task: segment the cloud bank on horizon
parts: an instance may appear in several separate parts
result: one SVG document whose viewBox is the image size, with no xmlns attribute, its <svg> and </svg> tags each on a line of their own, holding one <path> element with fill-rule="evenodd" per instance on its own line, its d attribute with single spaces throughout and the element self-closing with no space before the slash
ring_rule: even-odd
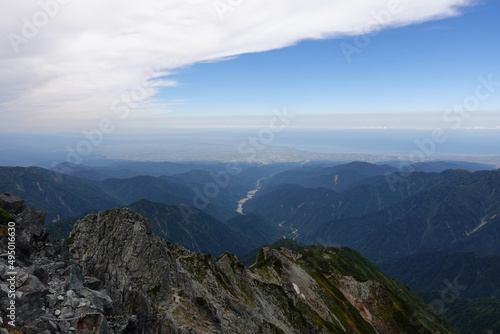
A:
<svg viewBox="0 0 500 334">
<path fill-rule="evenodd" d="M 272 2 L 261 0 L 171 0 L 167 1 L 147 0 L 141 2 L 118 0 L 99 1 L 51 0 L 2 2 L 0 14 L 0 110 L 2 117 L 0 131 L 9 132 L 18 129 L 31 132 L 76 129 L 94 124 L 104 117 L 143 118 L 156 119 L 170 112 L 173 101 L 164 101 L 156 97 L 161 87 L 171 87 L 181 84 L 169 78 L 169 74 L 179 69 L 196 63 L 221 60 L 247 53 L 263 52 L 292 45 L 306 39 L 325 39 L 366 33 L 372 30 L 392 28 L 459 15 L 461 8 L 475 4 L 473 0 L 278 0 Z"/>
</svg>

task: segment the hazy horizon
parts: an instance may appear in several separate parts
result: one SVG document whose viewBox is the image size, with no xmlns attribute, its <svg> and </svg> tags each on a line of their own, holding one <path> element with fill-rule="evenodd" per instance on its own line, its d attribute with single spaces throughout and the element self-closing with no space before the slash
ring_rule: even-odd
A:
<svg viewBox="0 0 500 334">
<path fill-rule="evenodd" d="M 143 160 L 259 160 L 267 161 L 331 159 L 330 155 L 343 154 L 386 155 L 421 160 L 461 156 L 500 156 L 495 144 L 500 138 L 500 53 L 498 36 L 500 3 L 494 1 L 452 0 L 393 1 L 377 0 L 348 2 L 317 0 L 232 2 L 226 6 L 178 0 L 160 2 L 147 0 L 139 5 L 125 1 L 87 1 L 83 4 L 58 0 L 46 2 L 12 2 L 1 11 L 0 68 L 3 74 L 0 78 L 0 131 L 4 145 L 0 150 L 4 164 L 38 164 L 42 161 L 65 162 L 72 155 L 74 161 L 97 158 Z"/>
<path fill-rule="evenodd" d="M 49 168 L 62 162 L 80 163 L 86 160 L 105 159 L 117 159 L 139 161 L 223 161 L 265 162 L 302 161 L 336 161 L 344 159 L 374 161 L 396 159 L 420 162 L 435 160 L 460 160 L 485 163 L 500 164 L 500 156 L 496 142 L 489 139 L 495 136 L 498 130 L 448 129 L 443 131 L 442 140 L 436 141 L 432 130 L 373 129 L 341 130 L 336 131 L 288 129 L 275 133 L 266 128 L 226 130 L 217 129 L 207 130 L 193 130 L 179 129 L 161 134 L 124 135 L 116 134 L 106 136 L 75 134 L 45 135 L 11 134 L 0 134 L 0 140 L 11 144 L 0 149 L 0 166 L 28 166 L 35 165 Z"/>
</svg>

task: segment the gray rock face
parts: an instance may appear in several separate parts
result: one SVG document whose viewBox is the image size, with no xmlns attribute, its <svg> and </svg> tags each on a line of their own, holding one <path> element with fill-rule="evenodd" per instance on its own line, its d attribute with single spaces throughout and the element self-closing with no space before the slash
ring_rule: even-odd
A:
<svg viewBox="0 0 500 334">
<path fill-rule="evenodd" d="M 88 289 L 96 290 L 100 289 L 101 285 L 101 280 L 95 277 L 87 276 L 85 277 L 84 278 L 84 286 L 90 288 Z"/>
<path fill-rule="evenodd" d="M 47 238 L 48 234 L 43 227 L 45 219 L 45 213 L 31 208 L 27 208 L 17 215 L 16 216 L 16 245 L 21 253 L 21 259 L 26 261 L 31 257 L 32 253 L 39 249 Z"/>
<path fill-rule="evenodd" d="M 22 199 L 6 194 L 0 195 L 3 211 L 11 213 L 14 217 L 15 227 L 16 263 L 8 263 L 8 257 L 0 257 L 0 319 L 5 320 L 0 323 L 0 332 L 8 332 L 8 328 L 19 330 L 23 333 L 45 333 L 49 334 L 62 333 L 94 333 L 109 334 L 113 333 L 105 315 L 110 315 L 113 311 L 111 298 L 103 292 L 92 290 L 84 287 L 84 282 L 79 264 L 72 260 L 64 240 L 57 240 L 49 239 L 46 231 L 43 227 L 45 213 L 26 207 Z M 15 303 L 15 318 L 9 318 L 8 308 L 13 300 Z M 0 235 L 0 243 L 3 249 L 7 249 L 8 235 Z M 99 287 L 99 280 L 95 278 L 87 279 L 93 287 Z M 10 288 L 15 280 L 15 289 Z"/>
<path fill-rule="evenodd" d="M 173 287 L 180 281 L 178 270 L 178 266 L 172 258 L 168 257 L 169 250 L 164 241 L 150 233 L 150 226 L 148 221 L 140 215 L 128 209 L 114 209 L 101 212 L 96 215 L 90 215 L 75 224 L 69 243 L 70 252 L 78 256 L 79 261 L 83 264 L 83 274 L 89 276 L 98 278 L 109 292 L 115 308 L 119 314 L 137 314 L 142 325 L 148 328 L 155 319 L 153 306 L 145 292 L 151 290 L 158 286 Z M 168 287 L 165 292 L 170 296 L 174 291 Z"/>
<path fill-rule="evenodd" d="M 15 217 L 16 233 L 16 252 L 17 260 L 22 261 L 29 261 L 32 253 L 41 246 L 48 236 L 48 234 L 43 226 L 45 219 L 45 213 L 31 208 L 27 208 L 22 199 L 5 192 L 4 194 L 0 195 L 0 208 Z M 6 247 L 1 249 L 7 249 L 7 238 L 1 238 L 0 243 Z"/>
<path fill-rule="evenodd" d="M 43 227 L 43 215 L 32 209 L 24 208 L 14 216 L 25 250 L 25 260 L 16 263 L 15 299 L 16 303 L 16 330 L 30 334 L 89 333 L 111 334 L 121 332 L 129 315 L 136 314 L 141 333 L 249 333 L 400 333 L 413 323 L 399 323 L 412 316 L 420 333 L 448 333 L 446 325 L 419 300 L 413 300 L 407 289 L 389 280 L 375 268 L 359 271 L 355 268 L 369 265 L 358 255 L 351 251 L 345 257 L 341 255 L 342 250 L 331 249 L 298 253 L 285 249 L 260 249 L 255 266 L 246 269 L 233 254 L 227 253 L 216 259 L 208 255 L 193 253 L 180 246 L 168 243 L 152 234 L 148 220 L 128 209 L 115 209 L 88 216 L 76 223 L 68 241 L 49 239 Z M 0 320 L 0 330 L 4 332 L 9 327 L 6 308 L 10 302 L 9 264 L 6 257 L 0 257 Z M 413 314 L 411 308 L 402 300 L 410 300 L 419 307 L 419 312 Z M 347 268 L 348 276 L 335 267 Z M 402 298 L 392 298 L 396 293 L 405 294 Z M 23 208 L 18 200 L 12 208 Z M 0 243 L 5 243 L 6 235 L 0 235 Z M 356 261 L 350 268 L 349 261 Z"/>
<path fill-rule="evenodd" d="M 314 263 L 336 259 L 335 251 L 299 254 L 285 249 L 280 250 L 262 249 L 256 265 L 249 269 L 245 268 L 233 254 L 226 253 L 217 259 L 210 256 L 191 252 L 178 245 L 171 244 L 151 234 L 149 222 L 140 215 L 126 208 L 103 211 L 95 215 L 90 215 L 76 223 L 69 239 L 69 250 L 82 266 L 84 275 L 98 278 L 111 297 L 115 314 L 137 314 L 140 326 L 144 333 L 375 333 L 401 333 L 401 325 L 386 315 L 409 307 L 390 299 L 386 287 L 373 280 L 361 282 L 351 277 L 332 273 L 333 268 L 326 264 L 322 270 Z M 446 333 L 445 325 L 437 325 L 433 333 Z M 410 318 L 409 314 L 400 316 Z M 443 319 L 432 319 L 437 322 Z"/>
<path fill-rule="evenodd" d="M 25 203 L 24 205 L 24 200 L 16 196 L 12 195 L 9 193 L 5 193 L 1 195 L 0 196 L 0 208 L 1 208 L 6 212 L 13 215 L 16 215 L 23 211 L 26 207 Z"/>
<path fill-rule="evenodd" d="M 69 284 L 68 287 L 71 290 L 79 290 L 83 289 L 84 285 L 83 284 L 83 278 L 81 270 L 79 266 L 75 264 L 73 264 L 70 268 Z"/>
</svg>

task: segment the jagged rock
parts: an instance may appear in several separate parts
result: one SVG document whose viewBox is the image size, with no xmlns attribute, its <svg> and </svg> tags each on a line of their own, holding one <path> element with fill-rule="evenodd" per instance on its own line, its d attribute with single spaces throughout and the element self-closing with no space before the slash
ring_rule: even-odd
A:
<svg viewBox="0 0 500 334">
<path fill-rule="evenodd" d="M 62 321 L 58 323 L 58 327 L 60 332 L 63 333 L 68 333 L 69 329 L 72 326 L 68 323 L 70 322 Z M 68 318 L 63 315 L 61 318 Z"/>
<path fill-rule="evenodd" d="M 155 248 L 151 248 L 149 240 L 143 243 L 143 235 L 155 240 L 154 236 L 148 232 L 150 228 L 149 222 L 140 215 L 128 209 L 118 209 L 102 212 L 97 215 L 89 215 L 75 225 L 74 230 L 78 234 L 78 238 L 74 238 L 70 234 L 70 251 L 79 254 L 75 250 L 87 250 L 91 266 L 84 266 L 84 275 L 96 277 L 102 281 L 104 285 L 110 292 L 111 299 L 115 301 L 113 306 L 122 313 L 131 313 L 135 311 L 133 305 L 138 309 L 139 320 L 153 318 L 153 310 L 144 292 L 135 284 L 130 281 L 125 272 L 138 273 L 143 270 L 143 266 L 145 262 L 156 258 L 154 266 L 170 268 L 162 259 L 168 250 L 164 245 L 158 254 Z M 141 283 L 154 287 L 156 282 L 162 281 L 162 277 L 152 277 L 153 273 L 145 273 L 150 281 L 143 278 Z M 90 258 L 95 253 L 108 255 L 102 262 L 99 255 L 98 262 L 93 262 Z M 116 234 L 116 238 L 109 239 L 105 242 L 100 242 L 99 238 L 104 237 L 104 233 Z M 127 247 L 124 253 L 119 249 L 130 243 L 132 248 Z M 159 276 L 170 277 L 169 271 Z M 90 233 L 95 228 L 97 233 Z M 142 254 L 137 258 L 136 252 Z"/>
<path fill-rule="evenodd" d="M 61 319 L 65 319 L 74 317 L 75 313 L 72 307 L 70 306 L 65 306 L 61 309 L 61 313 L 60 315 Z"/>
<path fill-rule="evenodd" d="M 56 304 L 58 301 L 57 297 L 54 295 L 47 295 L 46 300 L 46 307 L 51 308 L 53 308 Z"/>
<path fill-rule="evenodd" d="M 387 285 L 382 288 L 383 292 L 368 296 L 375 307 L 370 308 L 370 317 L 363 317 L 359 308 L 352 304 L 340 289 L 344 287 L 337 277 L 344 277 L 342 273 L 332 274 L 336 269 L 325 260 L 334 257 L 335 252 L 313 251 L 303 254 L 287 250 L 263 249 L 253 268 L 245 269 L 233 254 L 227 253 L 216 259 L 208 255 L 193 253 L 177 245 L 171 245 L 149 233 L 149 222 L 137 213 L 125 208 L 104 211 L 88 216 L 76 223 L 70 237 L 70 250 L 82 265 L 84 274 L 99 278 L 112 297 L 114 309 L 117 314 L 128 314 L 137 313 L 140 324 L 146 334 L 159 332 L 190 333 L 259 333 L 326 333 L 330 332 L 399 333 L 406 323 L 398 323 L 389 315 L 410 308 L 401 301 L 393 300 L 388 304 L 383 298 L 391 294 Z M 445 322 L 426 308 L 421 317 L 431 317 L 435 333 L 447 332 Z M 356 272 L 355 266 L 365 265 L 359 255 L 350 254 L 348 258 L 360 257 L 350 270 Z M 398 314 L 399 321 L 409 318 L 411 314 Z M 377 282 L 374 275 L 372 284 L 378 287 Z M 423 308 L 427 307 L 420 301 L 416 301 Z M 324 261 L 322 267 L 318 267 L 319 261 Z"/>
<path fill-rule="evenodd" d="M 29 277 L 29 275 L 26 271 L 21 268 L 20 268 L 15 272 L 17 272 L 16 279 L 16 288 L 18 288 L 22 286 Z"/>
<path fill-rule="evenodd" d="M 48 321 L 48 323 L 51 329 L 57 331 L 59 329 L 57 324 L 53 321 Z"/>
<path fill-rule="evenodd" d="M 126 325 L 126 315 L 137 314 L 139 327 L 144 334 L 163 333 L 399 333 L 409 328 L 425 333 L 449 333 L 446 323 L 404 287 L 393 282 L 353 251 L 341 249 L 314 250 L 299 253 L 284 249 L 276 250 L 265 248 L 260 251 L 254 266 L 246 269 L 233 254 L 227 253 L 216 259 L 209 255 L 193 253 L 177 245 L 170 244 L 152 234 L 149 222 L 138 214 L 128 209 L 115 209 L 88 216 L 76 223 L 67 243 L 47 239 L 41 223 L 42 215 L 31 209 L 22 209 L 15 217 L 20 233 L 25 233 L 25 242 L 29 247 L 25 262 L 19 262 L 18 328 L 25 334 L 93 333 L 108 334 L 119 332 Z M 6 277 L 0 276 L 0 316 L 5 316 L 5 307 L 9 301 Z M 0 273 L 5 273 L 6 257 L 0 257 Z M 409 299 L 418 312 L 407 304 Z M 407 321 L 411 316 L 413 323 Z"/>
<path fill-rule="evenodd" d="M 72 306 L 73 302 L 74 301 L 70 298 L 68 299 L 66 299 L 62 305 L 63 306 Z"/>
<path fill-rule="evenodd" d="M 47 290 L 47 287 L 35 276 L 31 275 L 27 275 L 26 279 L 23 281 L 22 286 L 15 291 L 23 294 L 23 295 Z"/>
<path fill-rule="evenodd" d="M 34 334 L 47 333 L 51 334 L 54 333 L 58 333 L 58 327 L 55 323 L 51 322 L 50 323 L 46 323 L 41 320 L 38 320 L 23 327 L 22 333 L 25 334 Z M 46 329 L 49 328 L 51 329 Z"/>
<path fill-rule="evenodd" d="M 41 267 L 35 267 L 33 271 L 33 275 L 37 277 L 42 283 L 46 284 L 48 280 L 49 275 L 45 269 Z"/>
<path fill-rule="evenodd" d="M 8 209 L 15 214 L 14 219 L 16 223 L 16 255 L 20 255 L 16 262 L 16 330 L 21 329 L 20 333 L 31 334 L 47 333 L 51 334 L 68 333 L 71 325 L 78 326 L 78 320 L 64 321 L 51 321 L 53 317 L 72 318 L 76 313 L 78 317 L 86 312 L 96 312 L 102 315 L 105 311 L 112 312 L 110 297 L 99 291 L 89 293 L 94 298 L 81 304 L 83 299 L 77 298 L 74 290 L 68 290 L 69 285 L 74 289 L 83 289 L 83 280 L 80 267 L 71 261 L 66 244 L 63 240 L 49 240 L 43 227 L 44 213 L 24 206 L 23 202 L 18 198 L 6 196 L 10 199 Z M 6 315 L 5 311 L 10 302 L 8 275 L 9 270 L 6 256 L 0 256 L 0 319 Z M 105 317 L 101 315 L 98 325 L 101 333 L 111 333 Z M 86 323 L 84 319 L 80 325 L 78 333 L 83 332 L 93 333 L 93 327 L 86 327 L 94 324 Z M 1 332 L 6 332 L 7 323 L 2 323 L 0 327 Z M 5 245 L 7 238 L 0 237 L 0 244 Z M 94 286 L 99 280 L 92 279 Z"/>
<path fill-rule="evenodd" d="M 100 315 L 98 316 L 92 316 L 84 318 L 78 322 L 77 330 L 79 334 L 114 334 L 108 323 L 105 317 Z"/>
<path fill-rule="evenodd" d="M 88 299 L 82 298 L 83 299 L 74 298 L 72 301 L 72 307 L 76 309 L 76 308 L 80 308 L 84 307 L 88 305 L 90 305 L 90 301 L 86 300 Z"/>
<path fill-rule="evenodd" d="M 39 316 L 43 314 L 44 299 L 46 294 L 46 286 L 38 280 L 35 276 L 27 274 L 27 272 L 21 268 L 16 268 L 18 275 L 14 276 L 16 279 L 16 294 L 15 302 L 17 322 L 21 326 L 34 320 Z M 0 285 L 1 292 L 0 297 L 0 309 L 6 310 L 9 305 L 11 299 L 7 296 L 10 292 L 10 282 L 6 280 L 11 276 L 3 275 Z"/>
<path fill-rule="evenodd" d="M 70 267 L 70 275 L 68 288 L 71 290 L 79 290 L 84 288 L 83 282 L 83 278 L 80 267 L 74 264 Z"/>
<path fill-rule="evenodd" d="M 70 289 L 71 290 L 67 290 L 66 293 L 66 297 L 69 298 L 74 298 L 76 296 L 75 291 Z"/>
<path fill-rule="evenodd" d="M 44 304 L 46 294 L 47 296 L 47 291 L 41 291 L 24 295 L 16 300 L 16 309 L 17 325 L 22 326 L 28 324 L 38 319 L 45 314 L 41 309 Z"/>
<path fill-rule="evenodd" d="M 49 235 L 43 227 L 45 219 L 45 213 L 31 208 L 27 208 L 20 213 L 15 217 L 16 227 L 16 241 L 17 253 L 21 261 L 29 261 L 31 255 L 37 248 L 37 241 L 44 241 Z"/>
<path fill-rule="evenodd" d="M 111 314 L 113 311 L 113 305 L 111 297 L 101 292 L 88 289 L 89 288 L 85 288 L 78 291 L 77 294 L 78 296 L 87 300 L 97 309 L 102 311 L 107 314 Z"/>
<path fill-rule="evenodd" d="M 68 256 L 67 251 L 67 247 L 65 244 L 64 240 L 56 240 L 51 243 L 46 245 L 46 247 L 40 251 L 40 256 L 46 257 L 56 257 L 60 259 L 63 258 L 67 258 Z"/>
<path fill-rule="evenodd" d="M 20 198 L 9 193 L 5 193 L 1 195 L 0 196 L 0 208 L 4 210 L 6 212 L 13 215 L 17 215 L 18 214 L 26 208 L 26 205 L 24 204 L 24 200 Z"/>
<path fill-rule="evenodd" d="M 98 290 L 101 286 L 101 280 L 95 277 L 85 276 L 84 279 L 84 283 L 83 281 L 84 286 L 92 290 Z"/>
</svg>

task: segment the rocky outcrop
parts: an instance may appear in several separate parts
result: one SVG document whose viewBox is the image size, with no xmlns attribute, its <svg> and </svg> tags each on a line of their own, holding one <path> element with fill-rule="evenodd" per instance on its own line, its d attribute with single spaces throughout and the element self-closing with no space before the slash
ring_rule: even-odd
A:
<svg viewBox="0 0 500 334">
<path fill-rule="evenodd" d="M 26 209 L 26 205 L 24 204 L 24 200 L 16 196 L 14 196 L 9 193 L 5 193 L 1 195 L 0 194 L 0 198 L 1 208 L 5 211 L 11 214 L 16 215 L 20 213 L 24 210 Z"/>
<path fill-rule="evenodd" d="M 49 239 L 43 227 L 43 217 L 37 212 L 24 207 L 21 199 L 10 199 L 18 204 L 3 209 L 13 215 L 16 225 L 16 231 L 22 238 L 24 259 L 16 263 L 15 295 L 16 309 L 16 327 L 9 327 L 23 333 L 55 334 L 60 333 L 118 333 L 124 326 L 128 315 L 136 313 L 141 333 L 400 333 L 404 332 L 435 333 L 449 333 L 447 324 L 401 284 L 384 276 L 379 270 L 353 251 L 343 248 L 308 247 L 305 251 L 297 252 L 282 248 L 278 249 L 263 248 L 259 251 L 256 262 L 251 268 L 245 268 L 232 253 L 226 253 L 216 259 L 209 255 L 194 253 L 178 245 L 169 243 L 154 235 L 148 220 L 127 208 L 102 211 L 77 222 L 67 241 Z M 10 282 L 8 256 L 0 257 L 0 314 L 2 318 L 0 333 L 5 333 L 8 327 L 8 311 Z M 3 245 L 9 237 L 7 233 L 0 238 Z"/>
<path fill-rule="evenodd" d="M 44 227 L 45 213 L 26 207 L 22 199 L 6 193 L 0 196 L 0 208 L 13 217 L 12 221 L 1 229 L 0 242 L 5 253 L 0 254 L 0 311 L 1 321 L 0 333 L 17 332 L 37 334 L 74 333 L 113 333 L 107 322 L 106 315 L 111 315 L 113 311 L 111 298 L 104 292 L 98 291 L 100 287 L 95 278 L 81 276 L 81 267 L 71 258 L 64 240 L 50 239 Z M 9 237 L 15 240 L 14 246 L 9 247 Z M 7 250 L 15 251 L 10 259 Z"/>
<path fill-rule="evenodd" d="M 18 261 L 28 262 L 33 252 L 41 247 L 48 236 L 43 226 L 45 219 L 45 213 L 31 208 L 27 208 L 22 199 L 9 193 L 0 194 L 0 207 L 5 212 L 14 216 L 16 224 L 16 255 Z M 7 244 L 7 239 L 3 238 L 1 242 L 3 246 Z M 6 247 L 2 249 L 8 249 Z"/>
<path fill-rule="evenodd" d="M 234 255 L 227 253 L 216 259 L 208 255 L 194 253 L 153 235 L 148 221 L 138 214 L 126 208 L 103 211 L 96 215 L 90 215 L 76 224 L 68 241 L 70 251 L 82 267 L 85 275 L 98 277 L 111 296 L 115 313 L 124 314 L 136 313 L 144 333 L 400 333 L 407 329 L 416 328 L 423 333 L 449 333 L 445 322 L 402 285 L 386 277 L 358 254 L 351 250 L 319 247 L 299 253 L 284 249 L 261 249 L 256 262 L 251 268 L 245 268 Z"/>
</svg>

